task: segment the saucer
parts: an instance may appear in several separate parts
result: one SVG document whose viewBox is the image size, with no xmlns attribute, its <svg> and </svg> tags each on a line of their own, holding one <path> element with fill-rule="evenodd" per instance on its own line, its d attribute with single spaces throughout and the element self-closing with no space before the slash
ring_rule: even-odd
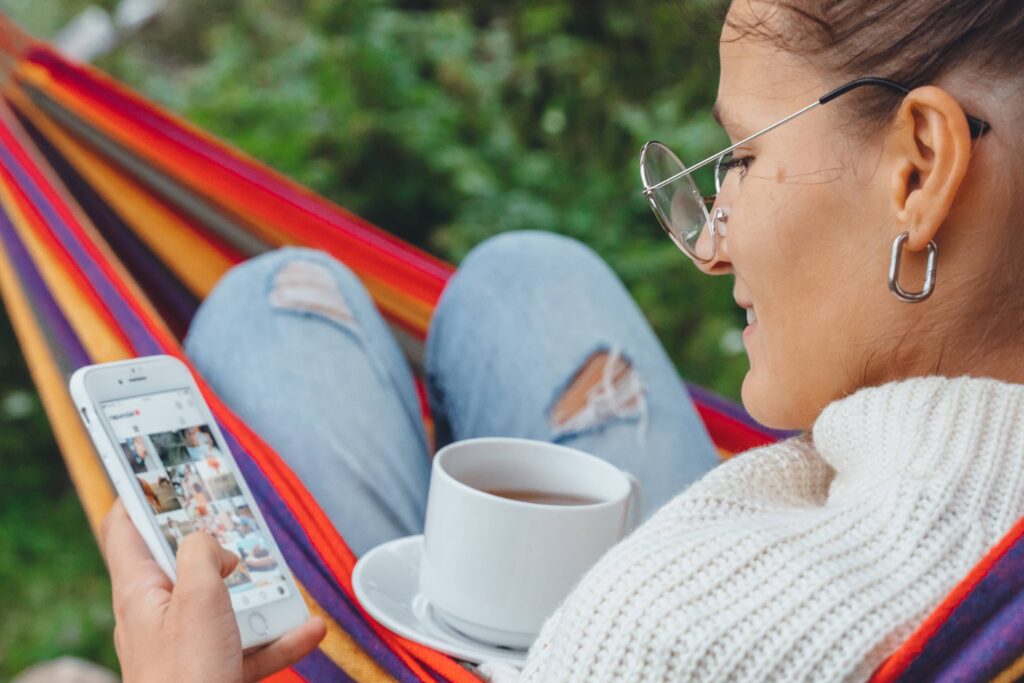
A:
<svg viewBox="0 0 1024 683">
<path fill-rule="evenodd" d="M 436 615 L 427 598 L 419 590 L 419 574 L 423 543 L 423 535 L 417 535 L 394 540 L 376 547 L 366 553 L 358 560 L 352 575 L 353 586 L 358 601 L 372 617 L 395 633 L 461 660 L 477 664 L 486 661 L 496 661 L 521 668 L 525 665 L 526 651 L 487 644 L 462 634 L 448 625 Z"/>
</svg>

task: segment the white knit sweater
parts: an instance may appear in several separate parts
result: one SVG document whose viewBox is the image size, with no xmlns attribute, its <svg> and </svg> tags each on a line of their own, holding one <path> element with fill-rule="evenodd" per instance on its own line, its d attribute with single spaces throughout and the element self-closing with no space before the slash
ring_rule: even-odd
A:
<svg viewBox="0 0 1024 683">
<path fill-rule="evenodd" d="M 477 672 L 498 683 L 741 681 L 857 681 L 867 679 L 1024 512 L 1024 386 L 987 379 L 924 377 L 863 389 L 826 407 L 810 433 L 744 453 L 720 465 L 656 512 L 648 521 L 599 560 L 545 624 L 522 670 L 485 662 Z"/>
</svg>

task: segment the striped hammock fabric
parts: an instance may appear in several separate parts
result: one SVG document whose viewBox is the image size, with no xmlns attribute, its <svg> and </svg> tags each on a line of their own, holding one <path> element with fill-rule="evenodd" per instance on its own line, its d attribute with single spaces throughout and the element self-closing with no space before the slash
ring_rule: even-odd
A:
<svg viewBox="0 0 1024 683">
<path fill-rule="evenodd" d="M 416 367 L 431 313 L 453 267 L 371 225 L 167 113 L 93 69 L 71 63 L 0 17 L 0 290 L 70 474 L 94 532 L 113 501 L 113 491 L 74 410 L 65 386 L 68 375 L 83 365 L 159 353 L 172 354 L 187 363 L 179 343 L 196 308 L 224 272 L 238 262 L 282 245 L 303 245 L 327 251 L 357 272 Z M 272 678 L 276 681 L 478 681 L 466 667 L 446 655 L 392 633 L 373 620 L 356 601 L 350 578 L 356 558 L 300 481 L 279 456 L 221 402 L 197 373 L 198 382 L 295 576 L 311 611 L 326 619 L 329 635 L 304 661 Z M 1024 547 L 1022 522 L 1003 540 L 875 675 L 874 680 L 1013 680 L 1024 671 L 1024 610 Z M 699 411 L 723 457 L 774 440 L 780 435 L 757 425 L 740 408 L 696 386 L 689 387 Z"/>
</svg>

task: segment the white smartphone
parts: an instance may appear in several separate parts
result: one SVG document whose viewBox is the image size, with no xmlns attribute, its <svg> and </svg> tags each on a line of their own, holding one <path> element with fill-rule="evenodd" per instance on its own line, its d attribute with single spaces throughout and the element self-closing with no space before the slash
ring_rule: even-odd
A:
<svg viewBox="0 0 1024 683">
<path fill-rule="evenodd" d="M 175 581 L 175 557 L 179 541 L 189 532 L 203 530 L 215 536 L 222 546 L 241 557 L 237 568 L 225 579 L 239 627 L 244 650 L 271 642 L 308 618 L 308 610 L 280 551 L 222 435 L 187 366 L 171 356 L 160 355 L 79 368 L 70 378 L 70 390 L 74 403 L 117 492 L 158 564 L 171 580 Z"/>
</svg>

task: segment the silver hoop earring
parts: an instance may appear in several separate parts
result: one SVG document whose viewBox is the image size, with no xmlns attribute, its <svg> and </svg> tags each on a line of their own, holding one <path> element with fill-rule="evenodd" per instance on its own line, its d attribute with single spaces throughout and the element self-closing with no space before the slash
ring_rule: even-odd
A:
<svg viewBox="0 0 1024 683">
<path fill-rule="evenodd" d="M 898 283 L 903 244 L 909 238 L 909 233 L 905 231 L 896 237 L 893 243 L 888 278 L 889 289 L 899 300 L 910 303 L 918 303 L 928 298 L 933 292 L 936 278 L 937 246 L 934 240 L 929 241 L 927 248 L 928 257 L 926 267 L 926 274 L 923 288 L 920 292 L 910 293 L 903 290 Z"/>
</svg>

